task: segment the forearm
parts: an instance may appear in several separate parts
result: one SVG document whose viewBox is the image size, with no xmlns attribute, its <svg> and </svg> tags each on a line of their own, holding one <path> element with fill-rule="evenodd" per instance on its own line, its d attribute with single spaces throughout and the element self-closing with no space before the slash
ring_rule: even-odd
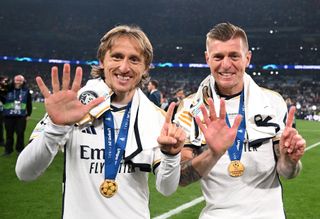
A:
<svg viewBox="0 0 320 219">
<path fill-rule="evenodd" d="M 198 155 L 190 159 L 184 159 L 181 163 L 181 172 L 179 185 L 182 186 L 186 186 L 192 183 L 197 181 L 201 178 L 208 175 L 208 174 L 217 162 L 221 156 L 214 155 L 212 151 L 208 150 L 205 150 L 205 151 Z"/>
<path fill-rule="evenodd" d="M 172 156 L 163 154 L 163 157 L 160 164 L 157 168 L 155 172 L 156 176 L 156 187 L 158 191 L 162 194 L 166 196 L 168 196 L 175 192 L 177 188 L 179 183 L 180 173 L 180 153 L 177 155 Z"/>
<path fill-rule="evenodd" d="M 47 124 L 43 132 L 40 133 L 39 136 L 32 140 L 25 148 L 19 156 L 17 160 L 16 167 L 16 174 L 20 180 L 29 181 L 33 180 L 40 176 L 47 168 L 51 163 L 58 151 L 60 146 L 66 142 L 66 135 L 68 132 L 69 127 L 62 127 L 58 128 L 51 124 Z"/>
<path fill-rule="evenodd" d="M 277 163 L 277 171 L 279 175 L 287 179 L 290 179 L 296 177 L 300 172 L 302 168 L 302 164 L 301 161 L 295 162 L 289 160 L 284 158 L 280 158 Z"/>
</svg>

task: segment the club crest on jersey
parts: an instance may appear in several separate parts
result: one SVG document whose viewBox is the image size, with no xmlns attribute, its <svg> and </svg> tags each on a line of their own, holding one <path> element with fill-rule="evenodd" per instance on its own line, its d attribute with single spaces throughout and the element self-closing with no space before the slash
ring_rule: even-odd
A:
<svg viewBox="0 0 320 219">
<path fill-rule="evenodd" d="M 82 92 L 79 97 L 79 101 L 83 104 L 85 105 L 92 101 L 94 99 L 98 97 L 98 94 L 93 91 L 88 90 L 83 92 Z"/>
</svg>

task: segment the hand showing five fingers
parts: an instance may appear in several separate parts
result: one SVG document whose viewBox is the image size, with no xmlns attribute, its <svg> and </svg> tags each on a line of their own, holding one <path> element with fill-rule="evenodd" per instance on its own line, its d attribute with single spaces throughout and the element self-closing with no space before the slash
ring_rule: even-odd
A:
<svg viewBox="0 0 320 219">
<path fill-rule="evenodd" d="M 175 105 L 175 103 L 171 103 L 169 107 L 166 115 L 165 122 L 162 128 L 161 133 L 157 140 L 160 145 L 162 151 L 168 154 L 174 155 L 179 153 L 183 147 L 186 136 L 186 135 L 183 129 L 175 124 L 171 122 Z"/>
<path fill-rule="evenodd" d="M 291 107 L 289 111 L 285 129 L 281 136 L 279 145 L 280 149 L 280 157 L 285 157 L 283 158 L 288 159 L 292 162 L 297 163 L 300 159 L 304 153 L 304 150 L 306 146 L 306 142 L 298 132 L 295 128 L 292 127 L 293 121 L 294 121 L 295 107 Z"/>
<path fill-rule="evenodd" d="M 209 107 L 209 111 L 210 115 L 208 115 L 206 108 L 202 105 L 200 108 L 203 115 L 204 122 L 203 124 L 199 117 L 196 117 L 196 121 L 200 129 L 204 135 L 208 147 L 215 155 L 222 156 L 230 146 L 232 146 L 234 141 L 236 137 L 238 128 L 241 122 L 242 117 L 241 115 L 237 115 L 234 121 L 233 126 L 229 128 L 226 122 L 226 111 L 225 102 L 222 98 L 220 101 L 220 114 L 217 118 L 213 101 L 210 97 L 208 100 Z"/>
<path fill-rule="evenodd" d="M 77 66 L 74 80 L 70 89 L 70 64 L 64 64 L 63 71 L 62 83 L 62 87 L 60 90 L 60 84 L 58 76 L 58 67 L 52 67 L 51 72 L 52 92 L 50 92 L 48 88 L 43 81 L 41 77 L 37 77 L 36 80 L 38 86 L 41 92 L 45 99 L 45 107 L 48 114 L 53 123 L 59 125 L 72 125 L 81 120 L 92 108 L 96 106 L 103 101 L 103 98 L 97 98 L 86 105 L 83 105 L 77 98 L 77 93 L 80 88 L 81 84 L 82 76 L 82 68 Z"/>
</svg>

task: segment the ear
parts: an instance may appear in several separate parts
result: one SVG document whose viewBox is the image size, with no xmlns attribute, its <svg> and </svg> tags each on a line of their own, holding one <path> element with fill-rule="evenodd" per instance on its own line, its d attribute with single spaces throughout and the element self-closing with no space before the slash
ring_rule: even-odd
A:
<svg viewBox="0 0 320 219">
<path fill-rule="evenodd" d="M 207 65 L 209 61 L 209 55 L 207 51 L 204 52 L 205 56 L 205 58 Z"/>
<path fill-rule="evenodd" d="M 104 68 L 103 64 L 103 60 L 99 60 L 99 66 L 100 68 Z"/>
<path fill-rule="evenodd" d="M 249 50 L 248 49 L 246 56 L 246 67 L 249 67 L 252 55 L 252 52 Z"/>
</svg>

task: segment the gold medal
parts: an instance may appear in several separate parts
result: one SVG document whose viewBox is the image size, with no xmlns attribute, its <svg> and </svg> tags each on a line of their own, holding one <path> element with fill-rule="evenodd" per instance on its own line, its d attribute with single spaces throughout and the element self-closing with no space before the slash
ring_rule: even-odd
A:
<svg viewBox="0 0 320 219">
<path fill-rule="evenodd" d="M 100 192 L 104 197 L 109 198 L 113 196 L 117 191 L 118 187 L 117 189 L 117 184 L 114 180 L 110 180 L 106 179 L 101 185 L 100 188 Z"/>
<path fill-rule="evenodd" d="M 243 164 L 238 160 L 235 160 L 231 161 L 231 162 L 228 167 L 229 175 L 233 177 L 238 177 L 242 175 L 243 175 L 245 168 Z"/>
</svg>

